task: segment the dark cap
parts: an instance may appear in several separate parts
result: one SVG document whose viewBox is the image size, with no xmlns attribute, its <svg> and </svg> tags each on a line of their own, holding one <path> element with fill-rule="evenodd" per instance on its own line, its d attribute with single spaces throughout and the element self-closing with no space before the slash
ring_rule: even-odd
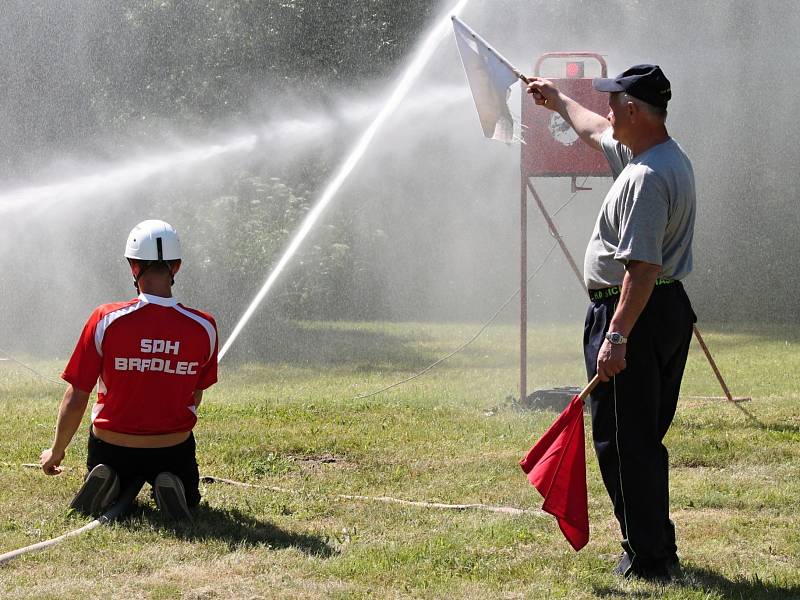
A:
<svg viewBox="0 0 800 600">
<path fill-rule="evenodd" d="M 603 92 L 624 92 L 651 105 L 661 108 L 666 108 L 671 96 L 670 83 L 658 65 L 643 64 L 632 66 L 614 78 L 595 78 L 592 83 L 595 90 Z"/>
</svg>

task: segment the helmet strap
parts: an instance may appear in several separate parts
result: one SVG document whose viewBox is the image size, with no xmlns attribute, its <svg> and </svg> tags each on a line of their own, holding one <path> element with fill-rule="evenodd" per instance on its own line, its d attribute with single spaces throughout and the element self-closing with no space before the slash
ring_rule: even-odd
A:
<svg viewBox="0 0 800 600">
<path fill-rule="evenodd" d="M 170 272 L 171 276 L 171 285 L 174 285 L 175 281 L 171 271 L 170 263 L 160 258 L 159 260 L 153 261 L 147 261 L 145 265 L 142 266 L 141 262 L 137 260 L 137 264 L 140 266 L 138 273 L 134 274 L 134 286 L 138 293 L 140 291 L 138 281 L 149 268 L 155 265 L 160 264 L 165 265 Z M 163 256 L 161 246 L 161 238 L 157 238 L 157 242 L 159 257 Z M 129 264 L 131 264 L 131 259 L 128 259 Z"/>
</svg>

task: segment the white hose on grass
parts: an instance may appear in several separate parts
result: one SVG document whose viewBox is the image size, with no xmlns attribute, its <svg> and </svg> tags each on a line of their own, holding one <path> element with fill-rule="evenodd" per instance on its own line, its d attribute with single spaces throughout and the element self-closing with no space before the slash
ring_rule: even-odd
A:
<svg viewBox="0 0 800 600">
<path fill-rule="evenodd" d="M 81 527 L 57 537 L 30 545 L 16 550 L 10 551 L 0 555 L 0 565 L 4 564 L 23 555 L 51 548 L 70 538 L 77 536 L 114 521 L 120 517 L 130 505 L 138 494 L 145 482 L 141 481 L 132 484 L 123 491 L 119 498 L 103 515 Z"/>
<path fill-rule="evenodd" d="M 494 506 L 477 503 L 463 504 L 452 504 L 422 501 L 415 501 L 383 496 L 370 496 L 339 494 L 321 496 L 325 497 L 342 500 L 380 502 L 427 508 L 442 509 L 463 511 L 468 510 L 476 510 L 513 515 L 530 515 L 547 516 L 542 510 L 521 509 L 516 507 Z M 201 481 L 208 483 L 216 482 L 241 487 L 264 489 L 281 493 L 300 494 L 298 491 L 280 487 L 245 483 L 213 476 L 202 476 Z"/>
</svg>

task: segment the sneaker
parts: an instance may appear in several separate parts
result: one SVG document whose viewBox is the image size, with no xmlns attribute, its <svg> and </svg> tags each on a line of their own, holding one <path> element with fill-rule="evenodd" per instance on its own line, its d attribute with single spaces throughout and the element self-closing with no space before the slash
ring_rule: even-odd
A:
<svg viewBox="0 0 800 600">
<path fill-rule="evenodd" d="M 169 518 L 175 520 L 193 520 L 192 514 L 189 509 L 185 497 L 185 491 L 182 481 L 175 474 L 168 472 L 162 472 L 157 475 L 153 484 L 153 489 L 156 503 L 159 509 Z"/>
<path fill-rule="evenodd" d="M 623 551 L 623 552 L 616 566 L 613 570 L 614 574 L 621 577 L 626 577 L 630 575 L 632 566 L 632 560 L 630 556 L 627 551 Z"/>
<path fill-rule="evenodd" d="M 679 579 L 683 577 L 683 571 L 678 557 L 679 556 L 675 555 L 668 560 L 666 566 L 668 574 L 671 579 Z"/>
<path fill-rule="evenodd" d="M 615 574 L 627 578 L 634 578 L 657 583 L 665 584 L 682 577 L 682 572 L 678 557 L 674 556 L 662 562 L 644 567 L 640 565 L 633 565 L 627 553 L 624 553 L 617 566 L 614 570 Z"/>
<path fill-rule="evenodd" d="M 88 515 L 95 515 L 104 512 L 118 497 L 120 490 L 119 477 L 112 468 L 104 464 L 97 464 L 86 477 L 83 484 L 70 504 L 70 508 Z"/>
</svg>

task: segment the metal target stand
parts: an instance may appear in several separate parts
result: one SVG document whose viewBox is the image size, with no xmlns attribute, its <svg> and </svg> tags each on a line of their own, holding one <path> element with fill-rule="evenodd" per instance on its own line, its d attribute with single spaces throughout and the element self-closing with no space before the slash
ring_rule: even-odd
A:
<svg viewBox="0 0 800 600">
<path fill-rule="evenodd" d="M 582 288 L 586 292 L 583 276 L 534 186 L 532 179 L 539 177 L 571 177 L 571 193 L 592 189 L 576 185 L 578 177 L 609 177 L 611 173 L 603 156 L 580 141 L 578 135 L 557 113 L 540 109 L 523 93 L 521 113 L 522 128 L 520 206 L 520 402 L 527 401 L 527 206 L 529 193 Z M 589 52 L 550 52 L 542 55 L 535 64 L 534 75 L 541 76 L 543 65 L 555 65 L 557 76 L 549 76 L 562 91 L 589 109 L 601 115 L 608 111 L 607 96 L 592 89 L 593 76 L 607 77 L 607 64 L 600 54 Z M 693 331 L 722 389 L 725 399 L 731 402 L 747 401 L 751 398 L 733 398 L 699 330 L 695 324 Z M 586 77 L 587 66 L 598 75 Z"/>
</svg>

